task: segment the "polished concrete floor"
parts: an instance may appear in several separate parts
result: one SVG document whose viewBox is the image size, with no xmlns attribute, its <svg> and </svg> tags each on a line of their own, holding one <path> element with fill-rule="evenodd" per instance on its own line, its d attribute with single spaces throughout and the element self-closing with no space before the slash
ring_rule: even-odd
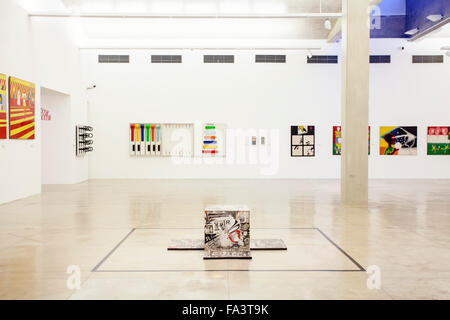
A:
<svg viewBox="0 0 450 320">
<path fill-rule="evenodd" d="M 370 182 L 370 202 L 368 207 L 344 207 L 339 204 L 339 182 L 333 180 L 91 180 L 77 185 L 44 186 L 42 194 L 0 205 L 0 299 L 7 299 L 450 299 L 450 180 L 376 180 Z M 252 236 L 259 238 L 283 238 L 289 249 L 284 252 L 254 252 L 252 261 L 204 261 L 200 252 L 168 252 L 166 248 L 170 239 L 202 238 L 203 210 L 207 204 L 247 204 L 251 210 Z M 81 269 L 80 289 L 69 289 L 67 268 L 73 264 Z M 369 275 L 365 270 L 378 265 L 380 272 L 380 289 L 369 289 L 367 285 Z"/>
</svg>

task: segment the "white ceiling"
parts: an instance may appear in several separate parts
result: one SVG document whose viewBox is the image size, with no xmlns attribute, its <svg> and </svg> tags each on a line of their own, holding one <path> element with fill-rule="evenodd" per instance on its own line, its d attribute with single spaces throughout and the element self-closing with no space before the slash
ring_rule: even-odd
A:
<svg viewBox="0 0 450 320">
<path fill-rule="evenodd" d="M 449 23 L 438 29 L 428 36 L 431 38 L 445 38 L 450 39 L 450 25 Z"/>
<path fill-rule="evenodd" d="M 33 17 L 34 21 L 64 21 L 68 23 L 79 46 L 93 48 L 180 47 L 206 47 L 210 46 L 223 47 L 240 47 L 244 46 L 288 48 L 298 46 L 304 40 L 321 40 L 326 39 L 330 31 L 324 28 L 325 14 L 340 14 L 342 0 L 140 0 L 16 0 L 31 15 L 40 15 Z M 429 37 L 450 37 L 450 28 L 444 28 Z M 290 18 L 286 16 L 312 14 L 316 17 Z M 383 12 L 392 8 L 381 5 Z M 338 18 L 332 17 L 331 22 L 333 26 Z M 158 18 L 143 18 L 143 16 L 153 16 L 158 16 Z M 381 0 L 371 0 L 377 4 Z M 199 19 L 198 15 L 208 15 Z M 60 14 L 65 17 L 53 17 Z M 229 18 L 235 15 L 242 17 Z"/>
<path fill-rule="evenodd" d="M 220 47 L 230 46 L 235 47 L 245 44 L 266 47 L 277 47 L 296 46 L 295 42 L 304 39 L 325 39 L 330 31 L 324 28 L 326 17 L 302 18 L 285 18 L 291 14 L 299 15 L 329 13 L 340 15 L 341 9 L 341 0 L 171 0 L 17 0 L 30 15 L 41 15 L 41 17 L 33 17 L 34 21 L 50 19 L 69 20 L 79 46 L 84 47 L 118 47 L 151 47 L 162 46 L 167 47 L 194 46 L 207 47 L 213 43 Z M 249 15 L 245 18 L 231 18 L 223 19 L 214 17 L 218 15 Z M 215 18 L 181 18 L 187 15 L 207 15 Z M 154 15 L 164 15 L 164 18 L 152 18 L 132 17 L 137 15 L 141 16 Z M 56 18 L 52 15 L 65 15 L 66 17 Z M 329 19 L 334 24 L 337 18 L 333 17 Z M 284 18 L 273 18 L 278 15 L 284 15 Z M 125 15 L 129 18 L 111 17 Z M 168 18 L 174 14 L 178 18 Z"/>
<path fill-rule="evenodd" d="M 138 13 L 157 14 L 197 14 L 201 13 L 205 14 L 209 13 L 214 14 L 230 14 L 234 13 L 245 14 L 254 13 L 265 14 L 270 13 L 274 14 L 287 13 L 309 13 L 330 12 L 335 13 L 341 11 L 341 0 L 38 0 L 18 0 L 29 13 L 91 14 L 93 13 L 114 14 L 134 14 Z"/>
</svg>

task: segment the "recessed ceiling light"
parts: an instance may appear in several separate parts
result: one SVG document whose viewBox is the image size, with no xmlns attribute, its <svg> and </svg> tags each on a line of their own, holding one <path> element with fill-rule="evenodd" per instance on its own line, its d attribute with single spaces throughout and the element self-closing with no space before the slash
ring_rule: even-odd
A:
<svg viewBox="0 0 450 320">
<path fill-rule="evenodd" d="M 414 28 L 414 29 L 409 30 L 404 33 L 407 35 L 414 35 L 419 32 L 419 29 L 418 28 Z"/>
<path fill-rule="evenodd" d="M 324 25 L 325 29 L 330 30 L 331 30 L 332 26 L 331 25 L 331 21 L 328 19 L 327 19 L 324 21 Z"/>
<path fill-rule="evenodd" d="M 443 16 L 440 14 L 433 14 L 435 15 L 431 15 L 427 16 L 427 18 L 428 20 L 433 22 L 437 22 L 443 19 Z"/>
</svg>

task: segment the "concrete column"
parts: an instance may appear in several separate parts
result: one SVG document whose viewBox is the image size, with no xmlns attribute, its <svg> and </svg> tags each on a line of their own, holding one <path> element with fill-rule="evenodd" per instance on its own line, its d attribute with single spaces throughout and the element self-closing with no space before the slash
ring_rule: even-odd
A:
<svg viewBox="0 0 450 320">
<path fill-rule="evenodd" d="M 343 14 L 342 21 L 342 107 L 342 136 L 341 191 L 341 200 L 344 205 L 366 205 L 368 200 L 368 116 L 369 94 L 369 61 L 370 31 L 368 26 L 369 12 L 369 0 L 342 0 L 342 7 Z"/>
</svg>

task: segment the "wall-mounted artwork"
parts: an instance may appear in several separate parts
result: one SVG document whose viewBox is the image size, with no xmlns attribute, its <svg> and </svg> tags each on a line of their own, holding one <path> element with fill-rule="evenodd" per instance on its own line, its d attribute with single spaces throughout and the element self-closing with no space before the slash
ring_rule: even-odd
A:
<svg viewBox="0 0 450 320">
<path fill-rule="evenodd" d="M 224 157 L 225 155 L 225 148 L 226 128 L 226 124 L 216 123 L 204 123 L 202 126 L 202 141 L 201 150 L 202 156 L 207 157 L 215 157 L 219 156 Z"/>
<path fill-rule="evenodd" d="M 203 139 L 202 154 L 211 155 L 215 155 L 219 153 L 219 151 L 217 143 L 217 136 L 216 125 L 212 123 L 208 123 L 204 125 L 203 130 Z"/>
<path fill-rule="evenodd" d="M 315 126 L 291 126 L 291 157 L 315 157 Z"/>
<path fill-rule="evenodd" d="M 396 127 L 392 126 L 390 127 L 380 127 L 380 155 L 417 155 L 417 126 L 412 126 Z"/>
<path fill-rule="evenodd" d="M 6 98 L 7 94 L 6 83 L 6 75 L 2 74 L 0 74 L 0 139 L 7 139 L 7 105 Z"/>
<path fill-rule="evenodd" d="M 149 155 L 161 155 L 161 125 L 159 124 L 146 124 L 146 154 Z"/>
<path fill-rule="evenodd" d="M 164 145 L 162 149 L 164 156 L 179 157 L 192 157 L 194 153 L 194 123 L 163 123 L 162 126 L 162 130 L 161 132 Z"/>
<path fill-rule="evenodd" d="M 10 139 L 22 139 L 24 140 L 35 139 L 35 84 L 12 77 L 9 77 L 9 125 Z"/>
<path fill-rule="evenodd" d="M 342 143 L 342 127 L 340 126 L 333 126 L 333 155 L 341 155 Z M 370 155 L 370 135 L 371 130 L 369 125 L 368 130 L 368 154 Z"/>
<path fill-rule="evenodd" d="M 129 140 L 130 152 L 130 156 L 168 156 L 187 157 L 193 155 L 193 124 L 186 123 L 182 124 L 178 123 L 131 123 L 129 129 L 130 136 Z"/>
<path fill-rule="evenodd" d="M 138 124 L 132 123 L 130 126 L 130 155 L 135 156 L 157 156 L 161 155 L 161 124 L 157 124 L 139 123 Z"/>
<path fill-rule="evenodd" d="M 87 154 L 88 153 L 93 151 L 93 127 L 85 125 L 77 125 L 75 129 L 76 133 L 76 156 L 81 157 Z"/>
<path fill-rule="evenodd" d="M 428 127 L 427 140 L 427 155 L 450 155 L 450 127 Z"/>
</svg>

